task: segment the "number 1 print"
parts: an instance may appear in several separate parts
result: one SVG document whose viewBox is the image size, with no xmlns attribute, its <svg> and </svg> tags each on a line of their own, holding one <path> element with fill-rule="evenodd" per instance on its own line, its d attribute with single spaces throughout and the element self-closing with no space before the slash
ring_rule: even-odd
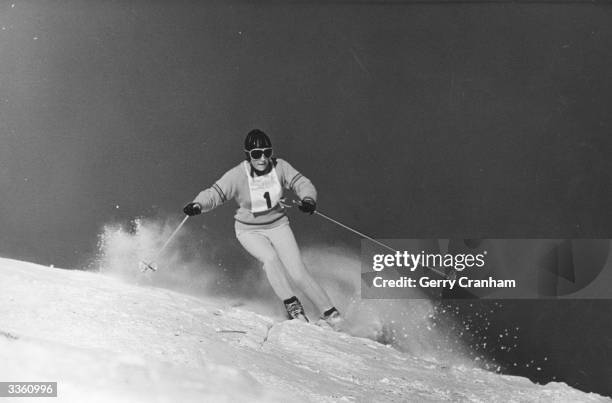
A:
<svg viewBox="0 0 612 403">
<path fill-rule="evenodd" d="M 263 195 L 266 200 L 267 206 L 269 210 L 272 206 L 272 205 L 269 192 L 265 192 L 264 195 Z"/>
</svg>

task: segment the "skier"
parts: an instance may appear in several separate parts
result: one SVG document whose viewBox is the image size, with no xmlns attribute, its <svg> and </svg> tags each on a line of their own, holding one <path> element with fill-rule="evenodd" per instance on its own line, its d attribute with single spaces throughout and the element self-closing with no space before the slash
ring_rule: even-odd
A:
<svg viewBox="0 0 612 403">
<path fill-rule="evenodd" d="M 289 279 L 322 311 L 321 318 L 335 328 L 341 320 L 339 312 L 332 304 L 327 294 L 311 275 L 305 266 L 282 203 L 283 188 L 293 190 L 301 200 L 298 207 L 301 211 L 312 215 L 316 209 L 317 192 L 311 181 L 301 174 L 283 159 L 272 157 L 273 153 L 271 139 L 263 131 L 256 129 L 248 133 L 244 142 L 244 151 L 247 159 L 228 171 L 209 188 L 199 193 L 193 202 L 187 204 L 183 210 L 186 215 L 192 216 L 210 211 L 230 199 L 235 199 L 239 207 L 235 215 L 235 231 L 237 239 L 248 252 L 262 263 L 268 279 L 277 296 L 283 301 L 290 319 L 308 320 L 303 307 L 290 284 Z"/>
</svg>

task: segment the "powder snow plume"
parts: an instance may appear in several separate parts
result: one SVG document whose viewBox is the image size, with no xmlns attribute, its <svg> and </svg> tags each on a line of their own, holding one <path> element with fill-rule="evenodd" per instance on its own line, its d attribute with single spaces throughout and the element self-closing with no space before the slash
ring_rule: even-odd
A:
<svg viewBox="0 0 612 403">
<path fill-rule="evenodd" d="M 479 358 L 475 361 L 473 352 L 463 341 L 457 330 L 461 328 L 456 317 L 447 314 L 447 310 L 438 303 L 415 295 L 409 299 L 362 299 L 360 294 L 361 290 L 361 266 L 359 256 L 346 249 L 335 247 L 312 246 L 304 251 L 304 259 L 307 266 L 315 276 L 322 283 L 334 302 L 343 313 L 346 319 L 345 331 L 355 336 L 369 338 L 392 346 L 401 351 L 409 353 L 414 356 L 455 366 L 464 366 L 473 367 L 475 362 L 482 366 L 487 367 L 486 357 Z"/>
<path fill-rule="evenodd" d="M 138 218 L 129 223 L 129 225 L 113 224 L 106 225 L 99 236 L 97 265 L 100 272 L 118 276 L 128 281 L 188 291 L 206 290 L 215 280 L 217 274 L 209 264 L 208 268 L 194 256 L 187 256 L 183 249 L 184 241 L 188 237 L 186 231 L 179 232 L 160 256 L 156 259 L 163 244 L 174 230 L 168 220 L 158 220 Z M 143 272 L 143 262 L 149 263 L 158 269 L 154 274 L 149 270 Z"/>
<path fill-rule="evenodd" d="M 282 303 L 277 299 L 269 285 L 260 264 L 253 259 L 248 260 L 247 267 L 225 267 L 214 262 L 207 252 L 212 241 L 196 242 L 203 236 L 186 226 L 177 235 L 156 262 L 151 262 L 177 225 L 177 219 L 149 219 L 139 218 L 127 225 L 113 224 L 105 226 L 99 237 L 99 254 L 96 265 L 100 272 L 119 277 L 128 282 L 170 289 L 202 297 L 218 299 L 221 305 L 239 305 L 259 313 L 272 316 L 280 320 L 284 317 Z M 352 251 L 344 248 L 315 245 L 303 248 L 303 257 L 307 267 L 329 294 L 333 302 L 346 318 L 345 332 L 355 336 L 369 338 L 392 346 L 411 355 L 452 365 L 474 366 L 474 359 L 464 341 L 455 333 L 458 328 L 457 320 L 438 304 L 427 299 L 420 298 L 396 300 L 373 300 L 361 299 L 360 292 L 361 282 L 359 257 Z M 320 314 L 304 294 L 297 292 L 311 318 L 315 320 Z M 158 266 L 158 271 L 141 271 L 141 260 Z M 480 362 L 486 366 L 485 357 Z M 237 247 L 228 243 L 227 247 Z"/>
<path fill-rule="evenodd" d="M 175 217 L 165 218 L 137 218 L 127 224 L 106 224 L 100 234 L 98 241 L 98 254 L 92 268 L 102 273 L 118 277 L 128 282 L 141 285 L 165 288 L 205 298 L 215 298 L 223 305 L 245 306 L 259 313 L 274 316 L 282 315 L 282 308 L 273 297 L 273 293 L 258 263 L 253 259 L 239 259 L 221 264 L 214 257 L 214 252 L 220 248 L 232 248 L 236 246 L 218 239 L 211 239 L 199 229 L 194 229 L 188 224 L 184 225 L 162 253 L 160 249 L 175 229 L 180 220 Z M 146 270 L 142 272 L 142 262 L 152 264 L 156 271 Z"/>
</svg>

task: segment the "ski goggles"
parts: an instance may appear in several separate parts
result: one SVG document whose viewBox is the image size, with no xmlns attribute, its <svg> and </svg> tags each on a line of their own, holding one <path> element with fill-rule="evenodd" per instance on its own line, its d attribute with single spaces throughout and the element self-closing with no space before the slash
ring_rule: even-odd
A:
<svg viewBox="0 0 612 403">
<path fill-rule="evenodd" d="M 273 150 L 272 148 L 256 148 L 249 150 L 245 150 L 249 155 L 251 158 L 257 160 L 264 156 L 267 158 L 269 158 L 272 156 Z"/>
</svg>

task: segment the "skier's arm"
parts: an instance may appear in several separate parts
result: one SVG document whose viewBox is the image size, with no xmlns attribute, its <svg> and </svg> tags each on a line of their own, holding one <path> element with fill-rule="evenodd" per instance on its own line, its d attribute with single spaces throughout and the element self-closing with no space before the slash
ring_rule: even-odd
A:
<svg viewBox="0 0 612 403">
<path fill-rule="evenodd" d="M 284 180 L 284 187 L 293 191 L 301 199 L 310 199 L 316 202 L 317 198 L 317 192 L 315 187 L 310 180 L 295 169 L 288 162 L 279 159 L 279 164 Z"/>
<path fill-rule="evenodd" d="M 202 191 L 198 194 L 194 200 L 194 203 L 200 203 L 202 212 L 206 212 L 210 211 L 226 202 L 226 201 L 234 198 L 236 186 L 236 170 L 232 169 L 225 174 L 209 188 Z"/>
<path fill-rule="evenodd" d="M 220 205 L 224 203 L 225 199 L 219 192 L 215 184 L 210 188 L 204 190 L 200 192 L 194 200 L 194 203 L 198 203 L 201 207 L 201 212 L 207 212 L 212 210 Z"/>
</svg>

